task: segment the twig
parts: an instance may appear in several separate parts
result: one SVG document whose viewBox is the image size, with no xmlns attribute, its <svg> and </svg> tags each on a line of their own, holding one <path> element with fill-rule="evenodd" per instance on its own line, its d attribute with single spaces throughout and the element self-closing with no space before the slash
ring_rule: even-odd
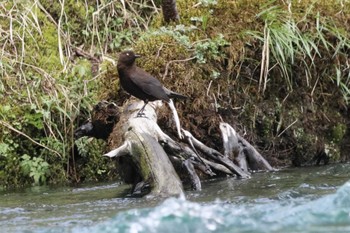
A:
<svg viewBox="0 0 350 233">
<path fill-rule="evenodd" d="M 267 26 L 265 26 L 264 31 L 264 37 L 265 41 L 263 47 L 262 55 L 261 68 L 259 82 L 259 86 L 258 90 L 262 92 L 262 94 L 264 94 L 266 87 L 269 65 L 269 31 L 267 28 Z M 262 88 L 260 87 L 263 86 Z"/>
<path fill-rule="evenodd" d="M 207 88 L 207 90 L 206 95 L 209 96 L 209 92 L 211 87 L 211 85 L 213 81 L 214 80 L 211 80 Z"/>
<path fill-rule="evenodd" d="M 160 54 L 160 50 L 161 51 L 164 45 L 164 43 L 161 43 L 161 45 L 158 50 L 157 53 L 156 58 L 157 60 Z"/>
<path fill-rule="evenodd" d="M 160 13 L 159 12 L 156 5 L 155 4 L 153 0 L 151 0 L 152 5 L 154 10 L 155 10 L 156 13 Z"/>
<path fill-rule="evenodd" d="M 163 80 L 164 80 L 168 73 L 169 66 L 171 63 L 178 62 L 184 62 L 192 60 L 196 58 L 197 57 L 191 57 L 186 59 L 180 60 L 174 60 L 170 61 L 166 64 L 166 68 L 164 73 L 163 76 Z"/>
<path fill-rule="evenodd" d="M 288 129 L 298 121 L 298 119 L 296 120 L 287 127 L 280 133 L 279 133 L 277 137 L 279 137 Z"/>
<path fill-rule="evenodd" d="M 101 62 L 100 59 L 94 56 L 89 53 L 78 47 L 73 47 L 73 48 L 78 56 L 81 56 L 86 58 L 90 60 L 91 61 L 93 61 L 99 63 Z"/>
<path fill-rule="evenodd" d="M 61 10 L 60 15 L 57 28 L 58 28 L 57 33 L 58 33 L 57 38 L 58 36 L 58 46 L 60 61 L 62 66 L 64 66 L 64 56 L 62 47 L 61 34 L 61 23 L 64 12 L 64 9 L 65 1 L 63 0 L 61 2 L 60 0 Z"/>
<path fill-rule="evenodd" d="M 35 144 L 44 148 L 56 154 L 60 157 L 62 158 L 62 155 L 58 152 L 36 141 L 26 134 L 18 130 L 13 127 L 8 123 L 4 121 L 0 120 L 0 124 L 19 134 L 25 137 L 29 140 Z"/>
<path fill-rule="evenodd" d="M 310 94 L 312 98 L 314 92 L 319 80 L 319 75 L 316 81 Z"/>
</svg>

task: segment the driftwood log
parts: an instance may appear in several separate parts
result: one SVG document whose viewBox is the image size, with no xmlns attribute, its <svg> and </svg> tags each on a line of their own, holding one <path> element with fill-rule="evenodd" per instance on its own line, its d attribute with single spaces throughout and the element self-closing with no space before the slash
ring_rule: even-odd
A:
<svg viewBox="0 0 350 233">
<path fill-rule="evenodd" d="M 155 101 L 148 104 L 144 110 L 145 117 L 136 117 L 138 111 L 143 105 L 142 101 L 132 100 L 120 108 L 114 104 L 106 102 L 100 102 L 93 110 L 92 118 L 75 131 L 76 137 L 106 134 L 98 131 L 103 130 L 101 125 L 106 124 L 109 136 L 102 139 L 107 140 L 111 150 L 104 155 L 118 160 L 120 173 L 125 182 L 133 184 L 131 194 L 136 195 L 174 196 L 182 194 L 185 186 L 197 190 L 201 190 L 201 180 L 217 177 L 234 176 L 245 179 L 250 177 L 250 172 L 258 170 L 269 171 L 274 170 L 258 151 L 234 130 L 229 124 L 222 122 L 219 127 L 222 133 L 224 153 L 218 151 L 205 145 L 193 136 L 190 132 L 183 129 L 178 129 L 179 139 L 173 139 L 163 132 L 157 123 L 157 110 L 163 106 L 162 101 Z M 113 131 L 110 131 L 110 122 L 114 122 Z"/>
</svg>

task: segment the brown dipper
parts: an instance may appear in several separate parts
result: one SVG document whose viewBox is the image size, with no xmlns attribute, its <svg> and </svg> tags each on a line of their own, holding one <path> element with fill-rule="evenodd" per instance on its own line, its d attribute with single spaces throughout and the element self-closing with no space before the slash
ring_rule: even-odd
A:
<svg viewBox="0 0 350 233">
<path fill-rule="evenodd" d="M 187 97 L 172 91 L 164 87 L 163 86 L 160 81 L 147 72 L 140 68 L 136 66 L 135 61 L 141 55 L 135 54 L 132 50 L 122 51 L 119 57 L 117 67 L 121 86 L 122 86 L 125 91 L 139 99 L 144 100 L 144 105 L 137 114 L 137 118 L 143 116 L 143 111 L 149 100 L 150 101 L 161 100 L 169 103 L 170 98 L 176 98 L 183 99 L 187 98 Z"/>
</svg>

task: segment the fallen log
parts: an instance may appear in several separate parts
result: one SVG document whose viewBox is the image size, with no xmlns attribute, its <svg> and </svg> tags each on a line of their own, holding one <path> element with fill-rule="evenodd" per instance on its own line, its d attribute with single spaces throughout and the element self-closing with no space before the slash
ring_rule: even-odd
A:
<svg viewBox="0 0 350 233">
<path fill-rule="evenodd" d="M 156 123 L 156 117 L 155 108 L 162 102 L 156 101 L 146 105 L 144 112 L 144 117 L 136 117 L 138 111 L 142 106 L 139 105 L 143 102 L 134 102 L 125 106 L 124 111 L 120 114 L 121 121 L 118 122 L 115 128 L 121 130 L 124 143 L 119 147 L 104 155 L 109 157 L 130 156 L 132 161 L 137 169 L 139 174 L 142 178 L 143 185 L 149 186 L 150 195 L 163 196 L 181 195 L 183 191 L 182 184 L 174 168 L 162 146 L 158 142 L 167 140 L 167 135 L 165 135 Z M 117 135 L 121 135 L 119 131 Z"/>
<path fill-rule="evenodd" d="M 269 171 L 273 170 L 267 161 L 249 143 L 236 133 L 234 129 L 227 123 L 221 123 L 220 128 L 223 139 L 224 154 L 212 148 L 208 147 L 193 136 L 190 132 L 183 129 L 177 131 L 180 138 L 175 140 L 165 134 L 157 123 L 157 110 L 163 106 L 161 101 L 155 101 L 148 104 L 144 111 L 144 117 L 136 117 L 138 111 L 143 105 L 142 101 L 137 101 L 133 100 L 123 105 L 118 113 L 118 119 L 108 139 L 110 151 L 104 155 L 112 158 L 123 159 L 123 164 L 120 168 L 122 173 L 127 175 L 122 178 L 127 182 L 133 184 L 131 193 L 135 195 L 145 195 L 166 196 L 181 195 L 184 189 L 183 185 L 188 185 L 195 190 L 201 190 L 201 180 L 215 177 L 232 176 L 243 179 L 250 178 L 250 171 L 255 170 L 264 170 Z M 91 119 L 92 123 L 89 123 L 93 125 L 94 119 Z M 95 113 L 93 115 L 102 117 Z"/>
</svg>

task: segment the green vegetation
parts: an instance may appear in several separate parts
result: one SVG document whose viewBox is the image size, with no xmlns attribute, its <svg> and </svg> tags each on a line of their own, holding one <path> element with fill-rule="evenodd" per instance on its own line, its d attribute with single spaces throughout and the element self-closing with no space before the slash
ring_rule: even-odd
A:
<svg viewBox="0 0 350 233">
<path fill-rule="evenodd" d="M 315 5 L 311 4 L 303 15 L 297 15 L 296 18 L 291 10 L 286 10 L 281 6 L 275 5 L 277 1 L 271 1 L 262 7 L 262 11 L 257 16 L 258 19 L 262 19 L 264 23 L 264 32 L 246 32 L 263 43 L 260 78 L 259 83 L 259 90 L 265 91 L 268 80 L 268 73 L 275 69 L 279 75 L 285 79 L 285 84 L 291 92 L 293 88 L 293 84 L 297 83 L 293 79 L 296 73 L 295 69 L 301 70 L 298 75 L 302 74 L 305 78 L 306 84 L 310 86 L 311 78 L 319 75 L 319 71 L 316 66 L 322 62 L 319 60 L 327 58 L 334 60 L 338 60 L 347 56 L 347 52 L 350 48 L 348 36 L 348 32 L 342 28 L 337 27 L 335 23 L 327 17 L 321 17 L 320 12 L 314 13 L 313 9 Z M 337 85 L 340 89 L 346 103 L 348 103 L 350 92 L 348 88 L 349 80 L 349 73 L 343 71 L 347 69 L 346 64 L 340 63 L 335 63 L 332 69 L 323 71 L 321 75 L 336 81 Z M 314 18 L 314 22 L 310 22 L 310 18 Z M 303 29 L 309 26 L 308 30 Z"/>
<path fill-rule="evenodd" d="M 24 175 L 27 176 L 32 177 L 35 185 L 44 184 L 46 183 L 46 178 L 49 174 L 49 164 L 39 157 L 35 157 L 31 158 L 30 156 L 25 154 L 21 158 L 22 160 L 20 164 Z"/>
<path fill-rule="evenodd" d="M 103 56 L 109 48 L 119 47 L 118 43 L 131 44 L 129 34 L 123 32 L 121 37 L 116 36 L 116 31 L 121 32 L 124 28 L 119 19 L 113 16 L 114 10 L 121 14 L 122 6 L 115 4 L 117 9 L 108 9 L 113 4 L 109 2 L 105 5 L 95 5 L 96 1 L 85 1 L 86 5 L 76 1 L 53 2 L 49 1 L 7 1 L 1 3 L 1 13 L 0 20 L 2 27 L 1 51 L 0 110 L 0 126 L 2 133 L 0 137 L 0 185 L 6 187 L 27 185 L 28 184 L 59 183 L 68 181 L 79 182 L 84 176 L 84 180 L 95 180 L 108 179 L 114 175 L 102 177 L 109 161 L 99 158 L 98 162 L 92 160 L 105 148 L 105 144 L 86 145 L 85 151 L 90 151 L 89 159 L 84 159 L 85 153 L 77 154 L 74 144 L 73 131 L 87 117 L 91 108 L 99 99 L 98 94 L 104 92 L 99 77 L 95 62 L 99 56 Z M 84 45 L 82 49 L 89 47 L 88 57 L 77 53 L 79 45 Z M 82 161 L 93 162 L 80 170 Z M 143 29 L 141 17 L 137 26 Z"/>
<path fill-rule="evenodd" d="M 0 187 L 16 187 L 31 184 L 35 185 L 110 179 L 116 176 L 113 172 L 114 164 L 108 159 L 99 157 L 106 147 L 104 142 L 82 138 L 75 142 L 73 135 L 74 129 L 89 117 L 90 110 L 99 100 L 106 99 L 122 104 L 127 98 L 119 92 L 116 70 L 111 62 L 122 49 L 131 48 L 144 55 L 139 64 L 160 79 L 171 89 L 192 96 L 192 103 L 177 103 L 184 127 L 193 132 L 210 146 L 220 149 L 221 141 L 217 128 L 221 118 L 246 134 L 248 138 L 275 165 L 308 164 L 320 149 L 332 151 L 332 161 L 339 161 L 349 148 L 342 146 L 349 139 L 350 63 L 348 54 L 350 50 L 350 27 L 347 23 L 350 19 L 350 3 L 346 1 L 280 1 L 242 0 L 235 1 L 191 0 L 177 0 L 181 20 L 178 25 L 164 25 L 159 7 L 160 1 L 78 1 L 23 1 L 17 0 L 0 2 L 1 40 L 0 71 Z M 167 124 L 167 114 L 160 114 L 160 124 Z"/>
</svg>

